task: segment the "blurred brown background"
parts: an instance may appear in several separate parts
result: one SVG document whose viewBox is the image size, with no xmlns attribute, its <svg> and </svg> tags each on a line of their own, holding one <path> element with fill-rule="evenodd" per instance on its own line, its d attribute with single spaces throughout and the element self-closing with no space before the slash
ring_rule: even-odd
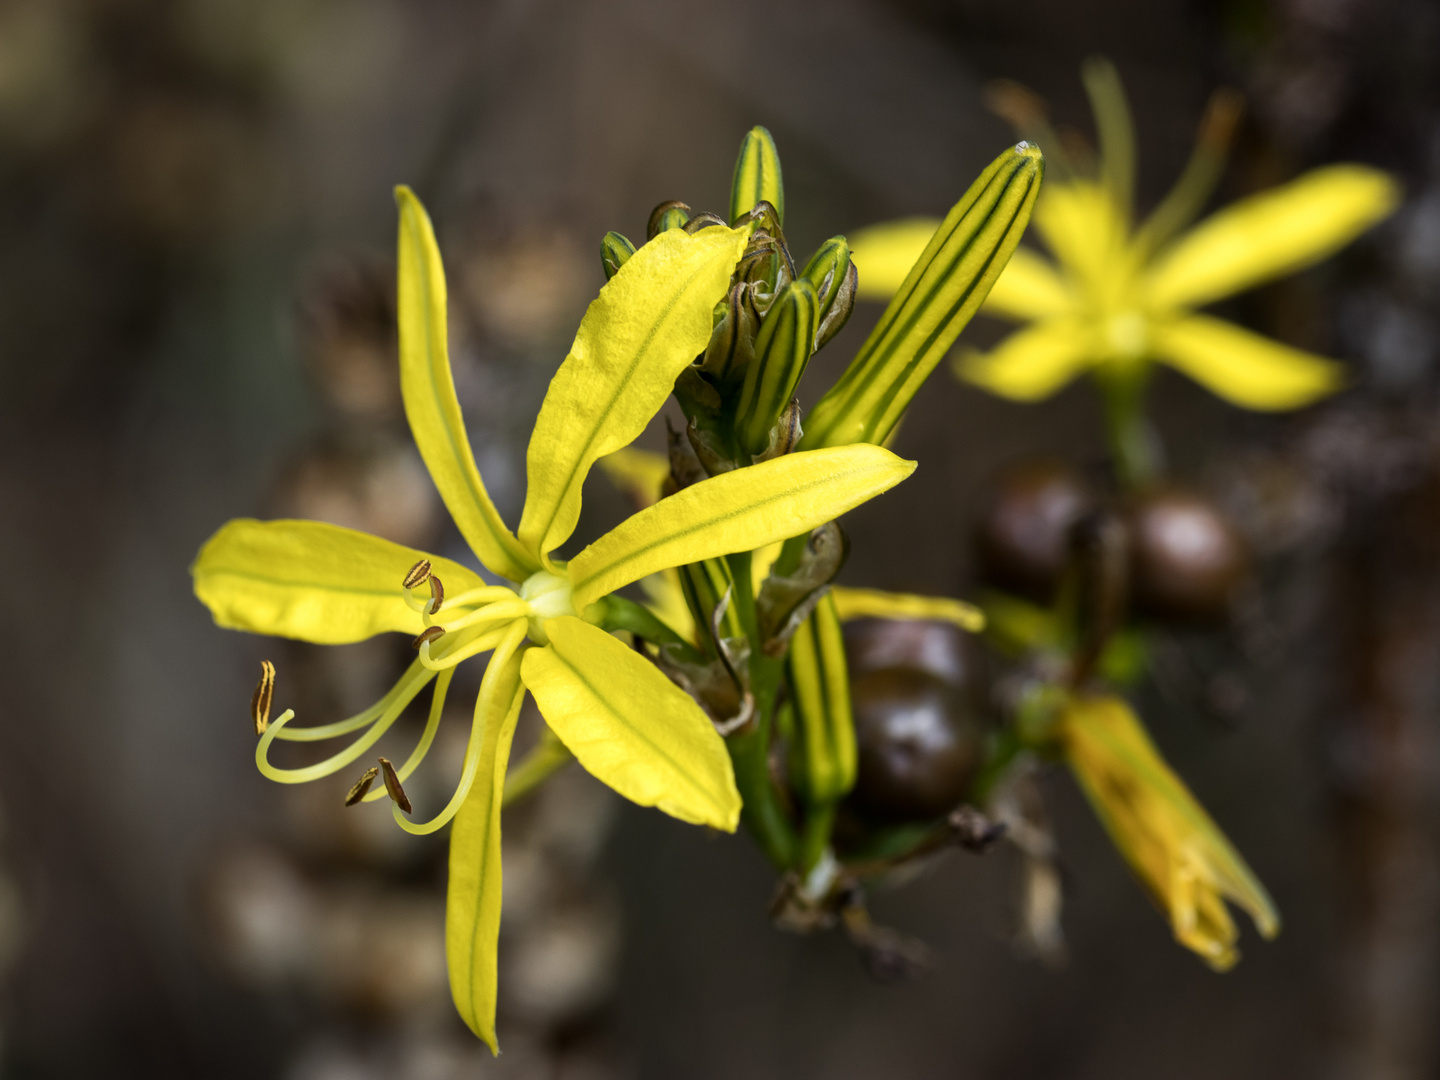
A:
<svg viewBox="0 0 1440 1080">
<path fill-rule="evenodd" d="M 0 782 L 0 1077 L 590 1077 L 1409 1078 L 1435 1075 L 1440 936 L 1435 733 L 1440 717 L 1440 490 L 1436 477 L 1436 362 L 1440 336 L 1440 10 L 1432 0 L 832 0 L 785 3 L 629 0 L 5 0 L 0 3 Z M 397 662 L 389 643 L 323 655 L 214 630 L 185 573 L 198 545 L 229 516 L 303 513 L 453 550 L 396 414 L 387 315 L 395 182 L 412 183 L 436 217 L 456 299 L 458 379 L 482 470 L 508 518 L 518 517 L 528 424 L 587 300 L 601 284 L 598 239 L 610 227 L 640 238 L 651 206 L 667 197 L 723 209 L 739 136 L 754 122 L 769 125 L 782 151 L 794 248 L 894 215 L 942 212 L 1013 135 L 980 105 L 986 79 L 1014 77 L 1046 95 L 1060 121 L 1090 130 L 1077 65 L 1095 51 L 1116 60 L 1137 111 L 1141 206 L 1153 205 L 1182 167 L 1207 93 L 1224 82 L 1245 91 L 1250 110 L 1223 193 L 1230 198 L 1332 160 L 1363 160 L 1398 172 L 1408 199 L 1398 218 L 1321 268 L 1238 300 L 1228 313 L 1262 330 L 1347 360 L 1355 387 L 1301 418 L 1245 417 L 1170 373 L 1159 378 L 1156 406 L 1179 470 L 1250 510 L 1271 542 L 1263 649 L 1239 671 L 1247 693 L 1226 724 L 1151 690 L 1140 699 L 1160 743 L 1274 893 L 1287 925 L 1274 945 L 1247 936 L 1242 965 L 1218 977 L 1175 945 L 1063 774 L 1045 782 L 1069 870 L 1069 966 L 1051 971 L 1012 949 L 1017 860 L 958 856 L 876 902 L 877 914 L 935 947 L 939 970 L 912 987 L 872 986 L 843 942 L 781 935 L 765 919 L 772 881 L 756 850 L 618 803 L 576 774 L 507 826 L 507 931 L 499 1061 L 482 1057 L 449 1012 L 437 966 L 439 849 L 336 812 L 347 779 L 296 793 L 256 774 L 245 704 L 261 656 L 281 663 L 281 700 L 316 718 L 371 699 Z M 847 582 L 966 595 L 972 589 L 967 520 L 987 476 L 1006 459 L 1040 450 L 1099 460 L 1097 404 L 1085 385 L 1026 409 L 962 388 L 941 370 L 918 401 L 896 448 L 922 468 L 876 512 L 853 515 Z M 877 312 L 862 308 L 807 382 L 807 405 L 853 351 Z M 624 508 L 598 477 L 579 534 L 592 537 Z"/>
</svg>

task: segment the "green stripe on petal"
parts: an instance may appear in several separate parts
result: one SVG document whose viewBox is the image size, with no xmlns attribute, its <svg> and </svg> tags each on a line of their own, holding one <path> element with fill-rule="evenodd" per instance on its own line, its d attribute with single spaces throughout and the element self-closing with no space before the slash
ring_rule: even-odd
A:
<svg viewBox="0 0 1440 1080">
<path fill-rule="evenodd" d="M 453 823 L 450 841 L 446 918 L 447 966 L 454 1005 L 468 1026 L 494 1053 L 499 1054 L 495 1029 L 498 937 L 502 897 L 501 839 L 501 807 L 508 759 L 523 696 L 519 658 L 512 655 L 498 674 L 494 694 L 488 698 L 488 714 L 483 719 L 483 741 L 476 777 Z"/>
<path fill-rule="evenodd" d="M 521 675 L 549 726 L 586 769 L 617 792 L 639 805 L 653 806 L 681 820 L 734 832 L 742 809 L 729 755 L 713 724 L 697 704 L 650 663 L 613 636 L 568 615 L 544 623 L 551 644 L 526 651 Z"/>
<path fill-rule="evenodd" d="M 325 644 L 351 643 L 388 631 L 418 634 L 425 628 L 420 615 L 405 604 L 401 580 L 418 560 L 427 558 L 452 595 L 485 584 L 476 574 L 460 565 L 357 531 L 313 521 L 236 519 L 226 524 L 204 545 L 191 569 L 195 592 L 222 627 Z"/>
<path fill-rule="evenodd" d="M 768 201 L 775 209 L 777 215 L 783 224 L 785 205 L 782 172 L 778 152 L 772 134 L 764 126 L 755 126 L 744 136 L 732 178 L 730 217 L 732 224 L 748 213 L 761 201 Z"/>
<path fill-rule="evenodd" d="M 793 454 L 703 480 L 637 513 L 577 555 L 568 566 L 577 611 L 606 594 L 659 570 L 760 547 L 808 532 L 891 488 L 909 475 L 916 466 L 875 445 L 859 444 Z"/>
<path fill-rule="evenodd" d="M 430 219 L 411 189 L 401 186 L 394 192 L 399 210 L 397 313 L 402 391 L 407 418 L 421 455 L 445 504 L 467 542 L 488 569 L 513 581 L 522 581 L 540 565 L 506 528 L 491 500 L 474 461 L 454 387 L 448 354 L 447 291 L 442 262 Z"/>
<path fill-rule="evenodd" d="M 537 419 L 527 453 L 528 497 L 517 535 L 528 551 L 545 556 L 570 537 L 580 514 L 582 485 L 594 461 L 631 443 L 665 403 L 680 372 L 704 350 L 710 336 L 714 306 L 725 294 L 732 271 L 746 244 L 747 232 L 712 225 L 691 235 L 680 229 L 666 230 L 644 245 L 620 267 L 586 311 L 569 354 L 554 378 Z"/>
</svg>

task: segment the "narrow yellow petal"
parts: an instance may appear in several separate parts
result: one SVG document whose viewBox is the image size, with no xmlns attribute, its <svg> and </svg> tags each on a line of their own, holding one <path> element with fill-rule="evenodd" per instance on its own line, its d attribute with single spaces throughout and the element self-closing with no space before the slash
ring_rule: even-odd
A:
<svg viewBox="0 0 1440 1080">
<path fill-rule="evenodd" d="M 1176 241 L 1157 261 L 1147 278 L 1149 304 L 1161 309 L 1201 305 L 1319 261 L 1355 239 L 1361 233 L 1389 215 L 1399 204 L 1401 193 L 1398 183 L 1385 172 L 1358 165 L 1336 165 L 1314 170 L 1281 187 L 1238 201 L 1208 218 Z"/>
<path fill-rule="evenodd" d="M 1006 316 L 1017 319 L 1045 319 L 1073 313 L 1076 307 L 1075 297 L 1068 285 L 1045 259 L 1024 247 L 1018 246 L 980 309 L 986 314 Z"/>
<path fill-rule="evenodd" d="M 599 459 L 597 463 L 614 484 L 641 506 L 651 505 L 661 497 L 662 486 L 670 474 L 669 458 L 662 454 L 626 447 Z"/>
<path fill-rule="evenodd" d="M 1096 352 L 1093 333 L 1082 323 L 1069 319 L 1057 319 L 1036 324 L 1013 333 L 988 353 L 966 350 L 954 362 L 955 373 L 962 379 L 1000 396 L 1023 402 L 1040 400 L 1056 392 L 1093 363 Z"/>
<path fill-rule="evenodd" d="M 498 1053 L 495 1025 L 497 993 L 497 948 L 502 896 L 501 835 L 501 806 L 510 748 L 523 697 L 519 658 L 512 654 L 501 673 L 485 717 L 479 766 L 469 793 L 454 819 L 451 832 L 446 913 L 446 954 L 453 1001 L 464 1022 L 494 1053 Z"/>
<path fill-rule="evenodd" d="M 1276 411 L 1302 407 L 1339 390 L 1344 382 L 1344 369 L 1337 363 L 1253 333 L 1227 321 L 1200 315 L 1192 316 L 1154 328 L 1153 341 L 1157 356 L 1231 402 L 1251 410 Z"/>
<path fill-rule="evenodd" d="M 1128 223 L 1119 212 L 1106 189 L 1088 181 L 1075 180 L 1046 186 L 1035 209 L 1034 222 L 1041 237 L 1063 267 L 1084 282 L 1088 292 L 1099 295 L 1113 295 L 1132 271 L 1132 260 L 1125 249 Z"/>
<path fill-rule="evenodd" d="M 900 287 L 941 223 L 941 219 L 929 217 L 912 217 L 866 227 L 848 236 L 852 262 L 857 270 L 857 297 L 869 300 L 888 301 Z"/>
<path fill-rule="evenodd" d="M 545 556 L 570 537 L 580 514 L 582 484 L 595 460 L 631 444 L 666 401 L 680 372 L 703 351 L 710 337 L 714 306 L 725 294 L 730 275 L 747 242 L 747 231 L 714 226 L 691 235 L 680 229 L 666 230 L 639 249 L 610 279 L 586 311 L 569 354 L 552 381 L 534 427 L 527 455 L 528 490 L 518 536 L 528 551 Z"/>
<path fill-rule="evenodd" d="M 812 805 L 823 805 L 843 798 L 854 786 L 857 767 L 857 749 L 847 666 L 840 623 L 844 616 L 837 611 L 837 600 L 833 590 L 818 605 L 792 638 L 787 659 L 799 738 L 795 749 L 800 758 L 799 768 L 791 771 L 799 780 L 805 800 Z"/>
<path fill-rule="evenodd" d="M 713 724 L 699 706 L 655 667 L 617 639 L 573 616 L 546 621 L 544 628 L 551 644 L 526 651 L 521 675 L 551 729 L 589 772 L 630 800 L 644 806 L 654 806 L 681 820 L 733 832 L 738 823 L 741 804 L 728 751 Z"/>
<path fill-rule="evenodd" d="M 420 615 L 406 605 L 401 584 L 409 568 L 422 558 L 430 559 L 435 572 L 455 594 L 484 584 L 480 578 L 462 565 L 346 528 L 312 521 L 235 519 L 221 528 L 201 549 L 191 569 L 196 596 L 210 609 L 218 626 L 324 644 L 352 643 L 389 630 L 415 635 L 425 628 Z"/>
<path fill-rule="evenodd" d="M 453 382 L 448 354 L 447 291 L 442 261 L 429 217 L 412 190 L 401 185 L 395 192 L 399 211 L 397 312 L 402 393 L 407 417 L 418 448 L 444 502 L 466 540 L 487 568 L 513 581 L 522 581 L 539 566 L 506 528 L 486 491 L 472 454 Z"/>
<path fill-rule="evenodd" d="M 916 467 L 878 446 L 856 445 L 790 454 L 701 481 L 639 512 L 582 551 L 568 565 L 577 611 L 608 593 L 657 571 L 741 551 L 749 551 L 807 532 L 895 486 Z"/>
<path fill-rule="evenodd" d="M 1170 918 L 1176 938 L 1221 971 L 1235 962 L 1235 929 L 1221 902 L 1225 898 L 1248 912 L 1264 937 L 1273 937 L 1279 928 L 1279 917 L 1268 894 L 1248 866 L 1163 758 L 1128 705 L 1116 697 L 1074 698 L 1063 711 L 1061 727 L 1067 761 L 1118 850 Z"/>
<path fill-rule="evenodd" d="M 955 599 L 836 586 L 832 586 L 831 593 L 840 621 L 847 621 L 869 617 L 903 620 L 931 620 L 948 622 L 966 631 L 977 632 L 985 628 L 985 615 L 978 607 Z"/>
</svg>

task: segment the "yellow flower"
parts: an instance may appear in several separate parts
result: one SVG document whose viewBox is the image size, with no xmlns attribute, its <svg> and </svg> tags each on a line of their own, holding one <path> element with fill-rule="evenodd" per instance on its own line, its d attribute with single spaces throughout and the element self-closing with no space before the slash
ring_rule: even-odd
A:
<svg viewBox="0 0 1440 1080">
<path fill-rule="evenodd" d="M 1007 398 L 1025 402 L 1047 397 L 1087 370 L 1118 387 L 1133 385 L 1155 360 L 1170 365 L 1236 405 L 1255 410 L 1286 410 L 1308 404 L 1340 388 L 1344 375 L 1336 363 L 1192 310 L 1316 262 L 1333 253 L 1396 209 L 1400 195 L 1397 183 L 1384 172 L 1351 163 L 1313 170 L 1292 182 L 1234 203 L 1177 237 L 1206 202 L 1222 167 L 1224 148 L 1239 109 L 1231 95 L 1217 95 L 1189 166 L 1167 199 L 1138 228 L 1133 220 L 1134 138 L 1128 107 L 1113 66 L 1096 60 L 1084 71 L 1102 140 L 1098 175 L 1065 159 L 1033 105 L 1011 111 L 1038 130 L 1052 168 L 1034 214 L 1034 223 L 1055 261 L 1018 248 L 983 305 L 985 312 L 1030 324 L 987 352 L 965 351 L 954 364 L 959 377 Z M 934 220 L 912 219 L 863 230 L 850 238 L 861 296 L 890 297 L 935 228 Z"/>
<path fill-rule="evenodd" d="M 1122 700 L 1110 697 L 1069 699 L 1060 714 L 1060 738 L 1068 763 L 1115 844 L 1158 905 L 1168 916 L 1177 940 L 1200 955 L 1214 970 L 1225 971 L 1239 959 L 1237 930 L 1224 903 L 1226 898 L 1249 913 L 1266 939 L 1279 933 L 1279 917 L 1269 896 L 1237 852 L 1160 755 L 1136 716 Z"/>
<path fill-rule="evenodd" d="M 915 467 L 876 446 L 860 445 L 795 453 L 702 481 L 633 515 L 566 563 L 553 556 L 577 525 L 584 479 L 596 460 L 629 444 L 663 405 L 678 375 L 706 347 L 715 305 L 724 295 L 749 233 L 720 226 L 663 232 L 628 259 L 592 303 L 540 409 L 527 454 L 527 499 L 515 533 L 498 517 L 471 454 L 447 359 L 446 281 L 429 218 L 411 191 L 400 187 L 398 316 L 402 389 L 408 419 L 422 457 L 452 517 L 482 565 L 515 586 L 492 585 L 464 566 L 343 528 L 303 521 L 231 521 L 205 544 L 193 568 L 196 592 L 221 626 L 321 643 L 350 643 L 389 630 L 417 636 L 418 658 L 387 695 L 356 717 L 318 727 L 293 728 L 288 710 L 264 730 L 255 757 L 264 775 L 291 784 L 329 776 L 364 757 L 426 685 L 435 682 L 428 721 L 414 751 L 393 776 L 395 792 L 421 762 L 433 741 L 456 664 L 489 652 L 459 785 L 446 807 L 427 823 L 413 823 L 393 806 L 395 820 L 412 833 L 430 833 L 453 819 L 447 911 L 447 952 L 453 998 L 471 1029 L 495 1050 L 496 948 L 501 902 L 500 807 L 510 745 L 523 694 L 528 688 L 551 730 L 585 768 L 625 797 L 689 821 L 733 832 L 741 804 L 725 744 L 699 706 L 647 661 L 603 630 L 608 593 L 671 567 L 757 548 L 815 528 L 895 485 Z M 275 740 L 307 742 L 354 735 L 352 744 L 317 765 L 287 770 L 268 761 Z"/>
</svg>

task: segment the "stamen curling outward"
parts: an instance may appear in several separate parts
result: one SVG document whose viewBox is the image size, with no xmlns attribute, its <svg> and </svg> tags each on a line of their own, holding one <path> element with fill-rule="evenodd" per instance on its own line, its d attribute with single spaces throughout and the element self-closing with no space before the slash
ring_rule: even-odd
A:
<svg viewBox="0 0 1440 1080">
<path fill-rule="evenodd" d="M 353 806 L 362 800 L 368 792 L 373 782 L 379 774 L 379 766 L 372 766 L 366 771 L 350 790 L 345 799 L 345 807 Z"/>
<path fill-rule="evenodd" d="M 443 584 L 440 578 L 432 573 L 428 578 L 431 589 L 433 602 L 427 614 L 434 615 L 438 613 L 445 599 Z"/>
<path fill-rule="evenodd" d="M 275 667 L 270 661 L 265 660 L 261 662 L 262 671 L 261 678 L 252 694 L 251 705 L 251 713 L 256 735 L 263 735 L 269 724 L 269 717 L 272 704 L 275 679 Z"/>
<path fill-rule="evenodd" d="M 431 644 L 446 634 L 446 629 L 438 626 L 429 626 L 412 641 L 411 647 L 418 651 L 424 646 Z"/>
<path fill-rule="evenodd" d="M 379 757 L 378 761 L 382 772 L 385 790 L 391 799 L 399 808 L 408 814 L 413 812 L 413 806 L 404 791 L 393 764 L 386 757 Z"/>
</svg>

